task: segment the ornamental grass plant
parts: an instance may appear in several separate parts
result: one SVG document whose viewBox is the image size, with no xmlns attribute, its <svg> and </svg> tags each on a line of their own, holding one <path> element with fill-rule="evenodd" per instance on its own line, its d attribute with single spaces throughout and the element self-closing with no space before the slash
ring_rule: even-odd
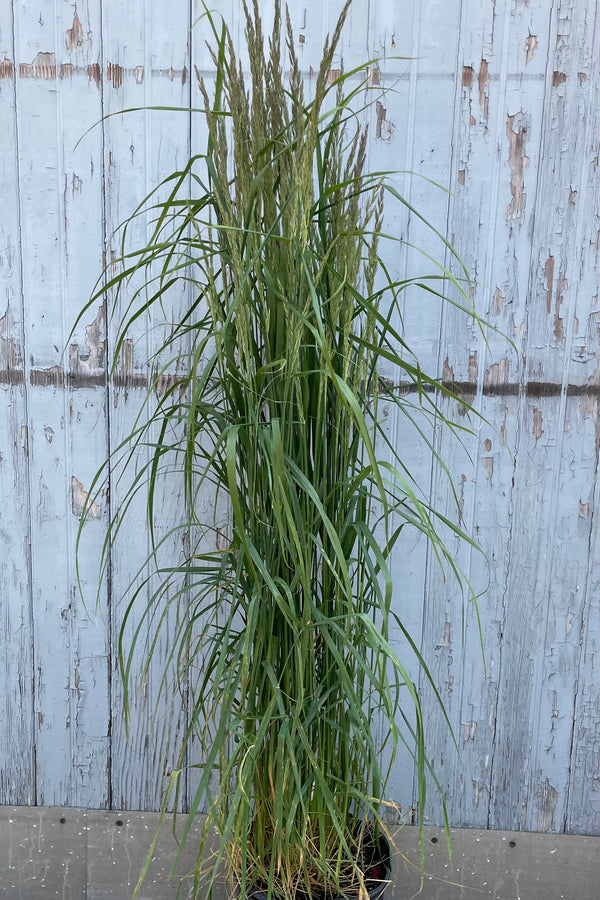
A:
<svg viewBox="0 0 600 900">
<path fill-rule="evenodd" d="M 120 295 L 141 272 L 144 282 L 122 316 L 113 360 L 141 316 L 167 310 L 173 285 L 185 282 L 189 303 L 160 347 L 154 383 L 138 424 L 116 453 L 137 470 L 117 524 L 112 524 L 105 546 L 105 566 L 134 493 L 144 489 L 153 544 L 148 577 L 136 581 L 126 599 L 120 654 L 126 705 L 137 645 L 147 626 L 153 635 L 146 661 L 148 665 L 162 625 L 170 628 L 168 667 L 175 667 L 188 717 L 177 770 L 170 777 L 164 803 L 177 805 L 187 766 L 198 767 L 197 785 L 184 828 L 184 840 L 199 809 L 208 811 L 193 882 L 193 897 L 205 896 L 224 864 L 243 898 L 258 888 L 275 898 L 362 896 L 376 884 L 373 868 L 380 836 L 388 834 L 387 782 L 400 744 L 408 746 L 416 765 L 419 809 L 425 809 L 427 761 L 420 701 L 406 662 L 398 658 L 389 640 L 390 625 L 399 628 L 441 703 L 418 648 L 394 602 L 390 558 L 404 527 L 424 533 L 441 564 L 455 568 L 442 534 L 461 531 L 431 507 L 386 432 L 382 404 L 393 406 L 419 431 L 425 414 L 451 426 L 437 405 L 449 387 L 423 370 L 397 324 L 405 291 L 453 302 L 472 315 L 467 293 L 443 262 L 453 251 L 439 234 L 440 262 L 422 255 L 430 273 L 400 279 L 385 263 L 380 245 L 399 240 L 383 233 L 384 201 L 405 204 L 387 174 L 368 172 L 365 113 L 371 103 L 362 68 L 331 77 L 350 0 L 346 4 L 310 84 L 310 97 L 296 56 L 291 25 L 276 1 L 272 32 L 264 35 L 257 2 L 244 10 L 249 74 L 243 71 L 229 30 L 208 13 L 216 77 L 213 88 L 199 80 L 208 132 L 207 147 L 166 180 L 135 212 L 151 213 L 154 225 L 147 246 L 126 250 L 129 223 L 125 224 L 120 271 L 107 278 L 90 303 L 110 292 Z M 159 484 L 184 484 L 186 506 L 179 528 L 186 551 L 165 566 L 155 528 Z M 215 522 L 204 520 L 206 490 L 229 505 L 230 523 L 224 544 L 205 541 Z M 207 867 L 204 844 L 215 828 L 219 840 Z M 136 615 L 133 644 L 123 638 Z M 164 379 L 176 362 L 177 378 Z M 150 455 L 140 469 L 141 447 Z"/>
</svg>

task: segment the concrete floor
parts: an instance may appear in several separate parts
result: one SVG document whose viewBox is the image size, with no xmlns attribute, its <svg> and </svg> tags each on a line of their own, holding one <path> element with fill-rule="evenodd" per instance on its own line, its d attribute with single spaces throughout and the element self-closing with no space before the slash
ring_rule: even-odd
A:
<svg viewBox="0 0 600 900">
<path fill-rule="evenodd" d="M 398 852 L 394 861 L 394 886 L 385 893 L 386 900 L 470 900 L 600 900 L 600 838 L 463 830 L 452 830 L 453 864 L 449 864 L 443 829 L 427 828 L 425 840 L 425 876 L 420 873 L 417 830 L 406 826 L 397 837 Z M 103 812 L 52 808 L 0 807 L 0 898 L 16 900 L 126 900 L 130 898 L 153 837 L 158 818 L 155 814 L 132 812 Z M 168 822 L 158 838 L 153 860 L 138 896 L 139 900 L 175 900 L 178 882 L 167 880 L 176 845 Z M 193 842 L 182 859 L 181 874 L 190 869 L 194 860 Z M 180 896 L 185 900 L 187 892 L 184 888 Z"/>
</svg>

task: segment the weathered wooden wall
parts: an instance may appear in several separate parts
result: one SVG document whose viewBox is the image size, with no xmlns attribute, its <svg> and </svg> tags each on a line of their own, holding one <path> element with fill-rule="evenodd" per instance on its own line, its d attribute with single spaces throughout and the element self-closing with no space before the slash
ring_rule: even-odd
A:
<svg viewBox="0 0 600 900">
<path fill-rule="evenodd" d="M 450 822 L 458 826 L 597 833 L 600 829 L 600 478 L 600 345 L 599 264 L 600 4 L 594 0 L 355 0 L 342 54 L 347 68 L 368 57 L 382 57 L 375 75 L 386 92 L 371 113 L 371 167 L 416 172 L 449 188 L 449 194 L 408 173 L 395 177 L 403 194 L 452 239 L 476 280 L 472 296 L 478 311 L 500 329 L 483 341 L 477 329 L 454 311 L 407 296 L 403 325 L 425 362 L 463 385 L 488 421 L 462 447 L 433 432 L 459 494 L 465 523 L 489 558 L 459 546 L 456 554 L 482 597 L 478 603 L 488 673 L 484 672 L 473 606 L 464 609 L 454 584 L 444 581 L 421 541 L 409 537 L 394 560 L 397 607 L 421 641 L 458 737 L 458 755 L 423 684 L 431 757 L 448 795 Z M 201 119 L 184 112 L 151 111 L 150 106 L 188 107 L 199 101 L 194 69 L 210 70 L 199 0 L 75 3 L 61 0 L 0 4 L 0 497 L 0 803 L 156 808 L 163 773 L 162 750 L 176 736 L 160 716 L 152 728 L 153 679 L 137 703 L 129 745 L 125 739 L 115 658 L 119 592 L 144 558 L 145 530 L 133 529 L 114 553 L 111 576 L 93 607 L 98 561 L 108 519 L 119 507 L 119 485 L 114 483 L 85 530 L 79 568 L 92 605 L 86 610 L 76 588 L 75 540 L 83 499 L 97 468 L 133 420 L 146 378 L 144 363 L 154 338 L 143 333 L 107 383 L 106 358 L 114 326 L 99 306 L 65 350 L 70 329 L 103 265 L 119 248 L 112 231 L 158 181 L 202 145 Z M 342 3 L 302 0 L 291 12 L 302 62 L 308 73 Z M 426 451 L 399 420 L 389 428 L 441 505 L 452 513 L 452 493 Z M 415 218 L 389 211 L 387 229 L 428 249 L 430 240 Z M 415 794 L 411 766 L 403 759 L 393 779 L 398 802 L 410 807 Z M 424 265 L 409 249 L 393 263 L 401 273 Z M 213 3 L 231 22 L 239 23 L 239 2 Z M 177 516 L 178 496 L 164 497 L 164 527 Z M 431 820 L 440 820 L 439 802 L 432 795 Z M 131 107 L 147 109 L 102 118 Z"/>
</svg>

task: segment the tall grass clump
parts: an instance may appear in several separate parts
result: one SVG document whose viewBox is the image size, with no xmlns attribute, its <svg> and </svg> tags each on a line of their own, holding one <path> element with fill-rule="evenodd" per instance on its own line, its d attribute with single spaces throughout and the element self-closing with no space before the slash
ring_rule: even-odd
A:
<svg viewBox="0 0 600 900">
<path fill-rule="evenodd" d="M 186 282 L 190 301 L 157 355 L 177 365 L 177 379 L 156 378 L 162 387 L 120 450 L 139 465 L 141 447 L 149 448 L 149 461 L 130 491 L 146 490 L 149 529 L 159 515 L 155 500 L 162 479 L 179 479 L 185 487 L 186 508 L 181 527 L 187 549 L 181 559 L 153 565 L 152 577 L 127 596 L 123 635 L 143 598 L 147 597 L 132 646 L 119 647 L 126 695 L 143 623 L 157 632 L 176 607 L 178 627 L 170 635 L 168 667 L 174 665 L 188 709 L 188 728 L 181 745 L 181 767 L 171 776 L 165 804 L 177 803 L 187 764 L 198 768 L 197 786 L 183 836 L 201 807 L 208 810 L 194 883 L 195 897 L 225 862 L 243 898 L 258 888 L 277 898 L 357 896 L 374 887 L 371 861 L 388 822 L 386 784 L 400 741 L 409 747 L 416 764 L 420 809 L 424 806 L 427 765 L 420 701 L 407 669 L 389 644 L 390 623 L 399 628 L 419 663 L 425 664 L 392 599 L 391 554 L 405 526 L 424 532 L 441 562 L 454 565 L 441 535 L 453 526 L 428 505 L 383 426 L 382 403 L 397 407 L 418 429 L 421 413 L 441 415 L 435 399 L 447 390 L 438 378 L 425 374 L 397 327 L 403 291 L 420 289 L 442 298 L 444 281 L 450 278 L 459 306 L 469 299 L 442 264 L 450 246 L 440 238 L 441 260 L 429 275 L 397 280 L 381 259 L 384 199 L 404 203 L 385 176 L 366 170 L 367 134 L 355 110 L 367 97 L 360 69 L 330 77 L 350 1 L 345 6 L 306 95 L 290 25 L 276 0 L 273 32 L 264 36 L 256 0 L 249 10 L 244 3 L 249 74 L 243 72 L 229 30 L 207 14 L 213 33 L 214 88 L 200 81 L 208 131 L 207 148 L 162 183 L 163 201 L 152 194 L 139 209 L 154 216 L 152 236 L 145 247 L 123 252 L 121 270 L 101 289 L 118 291 L 145 272 L 144 288 L 122 318 L 114 359 L 140 315 L 168 308 L 169 292 L 176 282 Z M 207 550 L 206 490 L 230 504 L 230 526 L 224 546 Z M 219 839 L 207 872 L 203 864 L 204 842 L 215 828 Z M 105 563 L 122 520 L 106 539 Z M 157 537 L 148 564 L 162 558 Z M 394 388 L 401 380 L 414 386 L 410 395 Z"/>
</svg>

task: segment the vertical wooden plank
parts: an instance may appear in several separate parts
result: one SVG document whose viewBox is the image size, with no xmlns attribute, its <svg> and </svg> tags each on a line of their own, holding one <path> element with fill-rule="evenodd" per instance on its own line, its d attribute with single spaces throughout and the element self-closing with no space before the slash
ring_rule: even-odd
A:
<svg viewBox="0 0 600 900">
<path fill-rule="evenodd" d="M 150 110 L 152 106 L 190 107 L 189 7 L 173 9 L 126 7 L 117 2 L 105 2 L 103 12 L 105 76 L 105 112 L 110 115 L 127 108 L 136 111 L 106 119 L 103 129 L 105 142 L 107 243 L 112 257 L 120 255 L 120 236 L 112 233 L 161 179 L 186 162 L 190 151 L 188 113 Z M 141 579 L 149 573 L 141 567 L 150 549 L 143 497 L 139 496 L 130 508 L 128 521 L 121 531 L 111 559 L 113 680 L 111 696 L 113 804 L 118 808 L 153 809 L 160 804 L 165 771 L 177 765 L 173 740 L 181 722 L 169 709 L 168 699 L 156 706 L 162 670 L 171 648 L 159 640 L 147 681 L 143 675 L 143 659 L 152 635 L 145 630 L 135 658 L 131 702 L 130 736 L 126 736 L 123 718 L 123 693 L 117 670 L 117 639 L 123 619 L 124 605 L 120 601 L 138 572 Z M 151 374 L 148 362 L 161 337 L 140 322 L 113 381 L 110 409 L 111 449 L 115 449 L 133 428 Z M 156 531 L 159 540 L 179 521 L 183 495 L 171 489 L 159 497 Z M 151 213 L 133 222 L 128 248 L 141 247 L 152 234 Z M 134 282 L 125 289 L 109 326 L 109 347 L 114 347 L 119 318 L 140 282 Z M 111 515 L 116 518 L 126 489 L 115 468 L 111 483 Z M 182 552 L 180 534 L 164 550 L 171 562 Z M 138 615 L 153 588 L 153 583 L 139 595 Z M 125 648 L 134 636 L 132 622 L 125 633 Z M 174 316 L 182 298 L 170 297 Z M 138 464 L 144 465 L 148 457 L 142 447 Z"/>
<path fill-rule="evenodd" d="M 597 675 L 600 668 L 599 648 L 600 636 L 600 529 L 599 505 L 600 501 L 600 428 L 599 401 L 597 396 L 592 399 L 584 396 L 579 400 L 579 410 L 574 410 L 574 421 L 570 422 L 574 442 L 583 433 L 587 438 L 588 447 L 592 436 L 595 447 L 595 466 L 590 467 L 587 491 L 579 501 L 579 527 L 582 549 L 587 545 L 587 569 L 579 568 L 575 591 L 582 596 L 577 610 L 578 619 L 571 608 L 567 610 L 566 627 L 577 650 L 572 742 L 570 750 L 568 796 L 565 820 L 565 831 L 570 834 L 594 834 L 598 832 L 600 805 L 600 738 L 598 723 L 600 680 Z"/>
<path fill-rule="evenodd" d="M 579 670 L 581 650 L 564 624 L 569 615 L 582 620 L 582 597 L 575 587 L 585 574 L 590 520 L 581 528 L 578 493 L 589 495 L 594 471 L 594 450 L 581 443 L 582 432 L 573 444 L 570 425 L 575 411 L 567 393 L 572 370 L 567 350 L 577 325 L 574 314 L 577 284 L 585 289 L 588 267 L 579 249 L 593 239 L 572 198 L 574 185 L 578 185 L 582 152 L 589 165 L 591 132 L 586 131 L 594 112 L 589 89 L 581 96 L 594 56 L 592 48 L 598 37 L 588 24 L 595 14 L 592 5 L 561 3 L 556 6 L 547 64 L 544 112 L 544 151 L 540 161 L 528 294 L 530 298 L 526 322 L 528 391 L 530 395 L 522 421 L 522 462 L 516 478 L 518 520 L 514 523 L 521 540 L 515 544 L 508 595 L 530 595 L 524 635 L 522 611 L 517 624 L 515 610 L 507 607 L 505 635 L 522 641 L 517 659 L 508 655 L 500 688 L 497 766 L 493 775 L 494 823 L 509 820 L 521 827 L 543 831 L 564 830 L 576 684 L 570 673 Z M 526 637 L 543 642 L 544 652 L 530 652 Z M 509 679 L 520 684 L 520 692 L 511 705 Z M 568 153 L 564 151 L 563 134 L 572 133 L 573 140 Z M 508 774 L 516 770 L 521 777 L 506 790 Z M 535 543 L 531 545 L 531 512 L 536 518 Z M 582 305 L 589 309 L 592 298 L 588 292 Z M 566 241 L 565 233 L 576 234 L 574 242 Z M 549 257 L 561 261 L 556 272 Z M 574 278 L 571 291 L 567 291 L 569 276 Z M 571 269 L 570 250 L 575 254 Z M 541 397 L 536 386 L 542 381 Z"/>
<path fill-rule="evenodd" d="M 0 531 L 0 600 L 2 607 L 2 625 L 0 629 L 0 718 L 3 724 L 0 746 L 0 804 L 32 803 L 35 799 L 34 738 L 33 729 L 33 656 L 30 569 L 30 520 L 27 424 L 27 400 L 23 369 L 23 304 L 19 236 L 17 113 L 14 73 L 12 8 L 5 5 L 0 9 L 0 120 L 3 124 L 3 151 L 0 161 L 0 200 L 2 211 L 0 226 L 0 420 L 0 494 L 3 504 Z"/>
<path fill-rule="evenodd" d="M 451 187 L 454 163 L 455 95 L 455 62 L 461 51 L 463 41 L 460 14 L 434 2 L 420 3 L 418 18 L 413 26 L 411 72 L 412 130 L 409 125 L 410 147 L 407 168 L 418 176 L 410 179 L 408 200 L 442 234 L 447 234 L 450 209 L 450 196 L 443 191 Z M 412 290 L 404 299 L 403 327 L 425 370 L 446 376 L 443 352 L 449 311 L 446 304 Z M 444 644 L 437 633 L 433 644 L 428 639 L 427 630 L 435 621 L 440 627 L 445 620 L 439 605 L 446 605 L 449 595 L 455 595 L 455 585 L 445 584 L 440 590 L 432 591 L 432 584 L 443 584 L 443 576 L 430 546 L 425 546 L 421 582 L 421 628 L 415 636 L 431 676 L 435 679 L 440 645 Z M 452 265 L 450 257 L 440 241 L 432 235 L 416 216 L 410 216 L 406 240 L 421 252 L 408 248 L 406 264 L 406 278 L 425 273 L 441 274 L 423 252 L 444 265 Z M 423 671 L 419 675 L 419 692 L 426 712 L 424 721 L 429 754 L 433 755 L 435 747 L 427 728 L 440 712 Z M 431 459 L 427 486 L 433 507 L 449 513 L 456 520 L 456 509 L 445 509 L 436 485 L 436 468 Z M 425 816 L 431 816 L 442 800 L 436 787 L 430 783 Z M 429 439 L 438 452 L 443 452 L 439 426 L 431 421 Z M 418 793 L 415 773 L 413 805 L 417 807 Z M 443 51 L 439 44 L 443 34 Z M 448 693 L 441 691 L 445 701 Z M 445 539 L 454 543 L 446 533 Z"/>
<path fill-rule="evenodd" d="M 86 240 L 100 233 L 101 219 L 94 220 L 93 189 L 86 198 L 89 206 L 76 212 L 76 197 L 90 185 L 89 157 L 73 155 L 74 143 L 99 113 L 90 106 L 91 122 L 79 117 L 88 91 L 88 69 L 61 61 L 65 33 L 74 26 L 72 6 L 62 3 L 46 3 L 34 11 L 25 3 L 18 8 L 15 26 L 19 78 L 16 87 L 19 112 L 20 190 L 25 314 L 25 376 L 28 383 L 28 427 L 32 507 L 32 568 L 37 788 L 36 802 L 75 805 L 102 805 L 106 803 L 107 721 L 107 659 L 103 632 L 90 626 L 86 611 L 77 596 L 74 552 L 77 508 L 103 445 L 102 431 L 92 432 L 98 414 L 87 392 L 68 398 L 63 354 L 70 326 L 91 283 L 78 261 L 93 252 Z M 72 41 L 74 56 L 84 41 L 83 33 Z M 78 466 L 78 449 L 84 447 L 87 459 Z M 73 246 L 74 269 L 69 263 Z M 55 89 L 60 78 L 62 91 Z M 95 187 L 100 197 L 99 178 Z"/>
<path fill-rule="evenodd" d="M 369 129 L 368 162 L 371 171 L 389 171 L 391 186 L 410 201 L 422 186 L 410 173 L 416 153 L 420 153 L 419 136 L 423 123 L 418 117 L 419 92 L 422 88 L 417 61 L 399 58 L 412 56 L 420 24 L 420 4 L 414 4 L 404 11 L 401 27 L 393 4 L 371 4 L 368 17 L 356 16 L 355 25 L 364 29 L 366 45 L 361 58 L 381 55 L 379 66 L 371 74 L 371 88 L 381 87 L 380 95 L 374 89 L 363 97 L 370 105 L 366 117 Z M 418 640 L 422 626 L 422 597 L 427 548 L 426 540 L 414 530 L 405 528 L 390 562 L 394 587 L 393 608 L 410 634 Z M 415 423 L 429 440 L 432 434 L 431 421 L 410 406 L 417 403 L 414 392 L 405 396 L 406 414 L 400 413 L 392 404 L 385 428 L 393 446 L 400 447 L 403 462 L 425 493 L 429 487 L 431 463 L 425 440 L 418 435 Z M 397 759 L 388 787 L 391 798 L 398 804 L 397 815 L 403 821 L 411 820 L 414 803 L 414 766 L 409 737 L 408 744 L 399 746 Z M 412 254 L 401 240 L 381 239 L 380 250 L 393 279 L 402 279 L 430 268 L 418 254 Z M 415 223 L 405 207 L 390 194 L 386 198 L 384 233 L 407 242 L 417 239 Z M 401 627 L 391 624 L 390 643 L 415 682 L 419 677 L 417 662 Z M 414 320 L 407 324 L 400 319 L 410 308 L 410 302 L 401 294 L 400 307 L 393 315 L 394 324 L 411 345 L 422 340 L 422 332 L 415 335 Z M 381 373 L 395 384 L 407 382 L 403 372 L 391 367 Z M 433 303 L 426 314 L 435 320 L 440 311 Z M 414 726 L 414 714 L 408 701 L 405 713 Z M 384 401 L 380 406 L 388 412 Z"/>
<path fill-rule="evenodd" d="M 423 646 L 434 658 L 432 672 L 451 721 L 457 745 L 451 739 L 446 724 L 429 690 L 427 697 L 431 708 L 427 729 L 433 766 L 446 792 L 451 822 L 487 825 L 488 780 L 494 741 L 494 714 L 496 694 L 493 672 L 499 656 L 497 623 L 507 558 L 495 539 L 501 522 L 506 530 L 505 506 L 498 514 L 492 501 L 500 487 L 508 499 L 513 465 L 507 452 L 499 451 L 499 432 L 504 420 L 516 411 L 516 406 L 479 399 L 478 408 L 490 423 L 488 427 L 447 402 L 441 405 L 450 419 L 475 429 L 474 437 L 464 437 L 464 449 L 447 433 L 442 432 L 437 448 L 451 475 L 451 489 L 443 473 L 437 472 L 432 486 L 433 499 L 449 517 L 481 543 L 490 560 L 490 587 L 479 601 L 480 625 L 473 602 L 459 592 L 451 574 L 444 581 L 434 559 L 428 570 L 425 592 L 426 604 Z M 510 22 L 501 9 L 466 2 L 461 5 L 460 31 L 461 41 L 456 60 L 453 153 L 449 185 L 451 194 L 447 233 L 474 280 L 468 292 L 479 315 L 491 318 L 489 282 L 492 260 L 487 248 L 503 219 L 498 200 L 503 163 L 499 148 L 502 143 L 502 109 L 506 79 L 507 51 L 511 41 Z M 470 403 L 482 391 L 486 346 L 476 324 L 462 313 L 447 309 L 441 338 L 439 366 L 448 380 L 459 382 Z M 456 543 L 457 561 L 476 594 L 488 588 L 488 571 L 482 555 L 465 544 Z M 433 790 L 430 809 L 432 821 L 443 821 L 441 797 Z M 495 341 L 491 334 L 489 350 L 507 356 L 505 340 Z M 482 642 L 490 671 L 486 680 L 481 648 Z M 493 70 L 496 78 L 490 83 L 488 71 Z M 457 515 L 456 496 L 460 504 L 460 519 Z M 456 266 L 452 267 L 457 277 L 462 277 Z"/>
<path fill-rule="evenodd" d="M 67 513 L 68 571 L 71 598 L 68 609 L 72 661 L 68 684 L 71 700 L 73 802 L 79 806 L 107 807 L 110 803 L 109 764 L 109 636 L 107 630 L 107 591 L 97 589 L 99 561 L 106 532 L 105 499 L 100 497 L 88 514 L 88 521 L 75 561 L 75 543 L 81 515 L 81 503 L 106 452 L 106 311 L 98 305 L 81 323 L 68 349 L 68 375 L 63 407 L 69 418 L 65 451 L 69 506 Z M 60 82 L 62 97 L 58 112 L 62 147 L 59 154 L 64 188 L 60 209 L 63 233 L 63 290 L 64 343 L 68 333 L 94 285 L 103 254 L 103 176 L 101 131 L 97 126 L 102 111 L 99 71 L 101 32 L 100 9 L 75 11 L 71 5 L 63 2 L 58 19 L 57 47 L 61 55 Z M 76 575 L 81 583 L 83 598 L 76 587 Z"/>
</svg>

